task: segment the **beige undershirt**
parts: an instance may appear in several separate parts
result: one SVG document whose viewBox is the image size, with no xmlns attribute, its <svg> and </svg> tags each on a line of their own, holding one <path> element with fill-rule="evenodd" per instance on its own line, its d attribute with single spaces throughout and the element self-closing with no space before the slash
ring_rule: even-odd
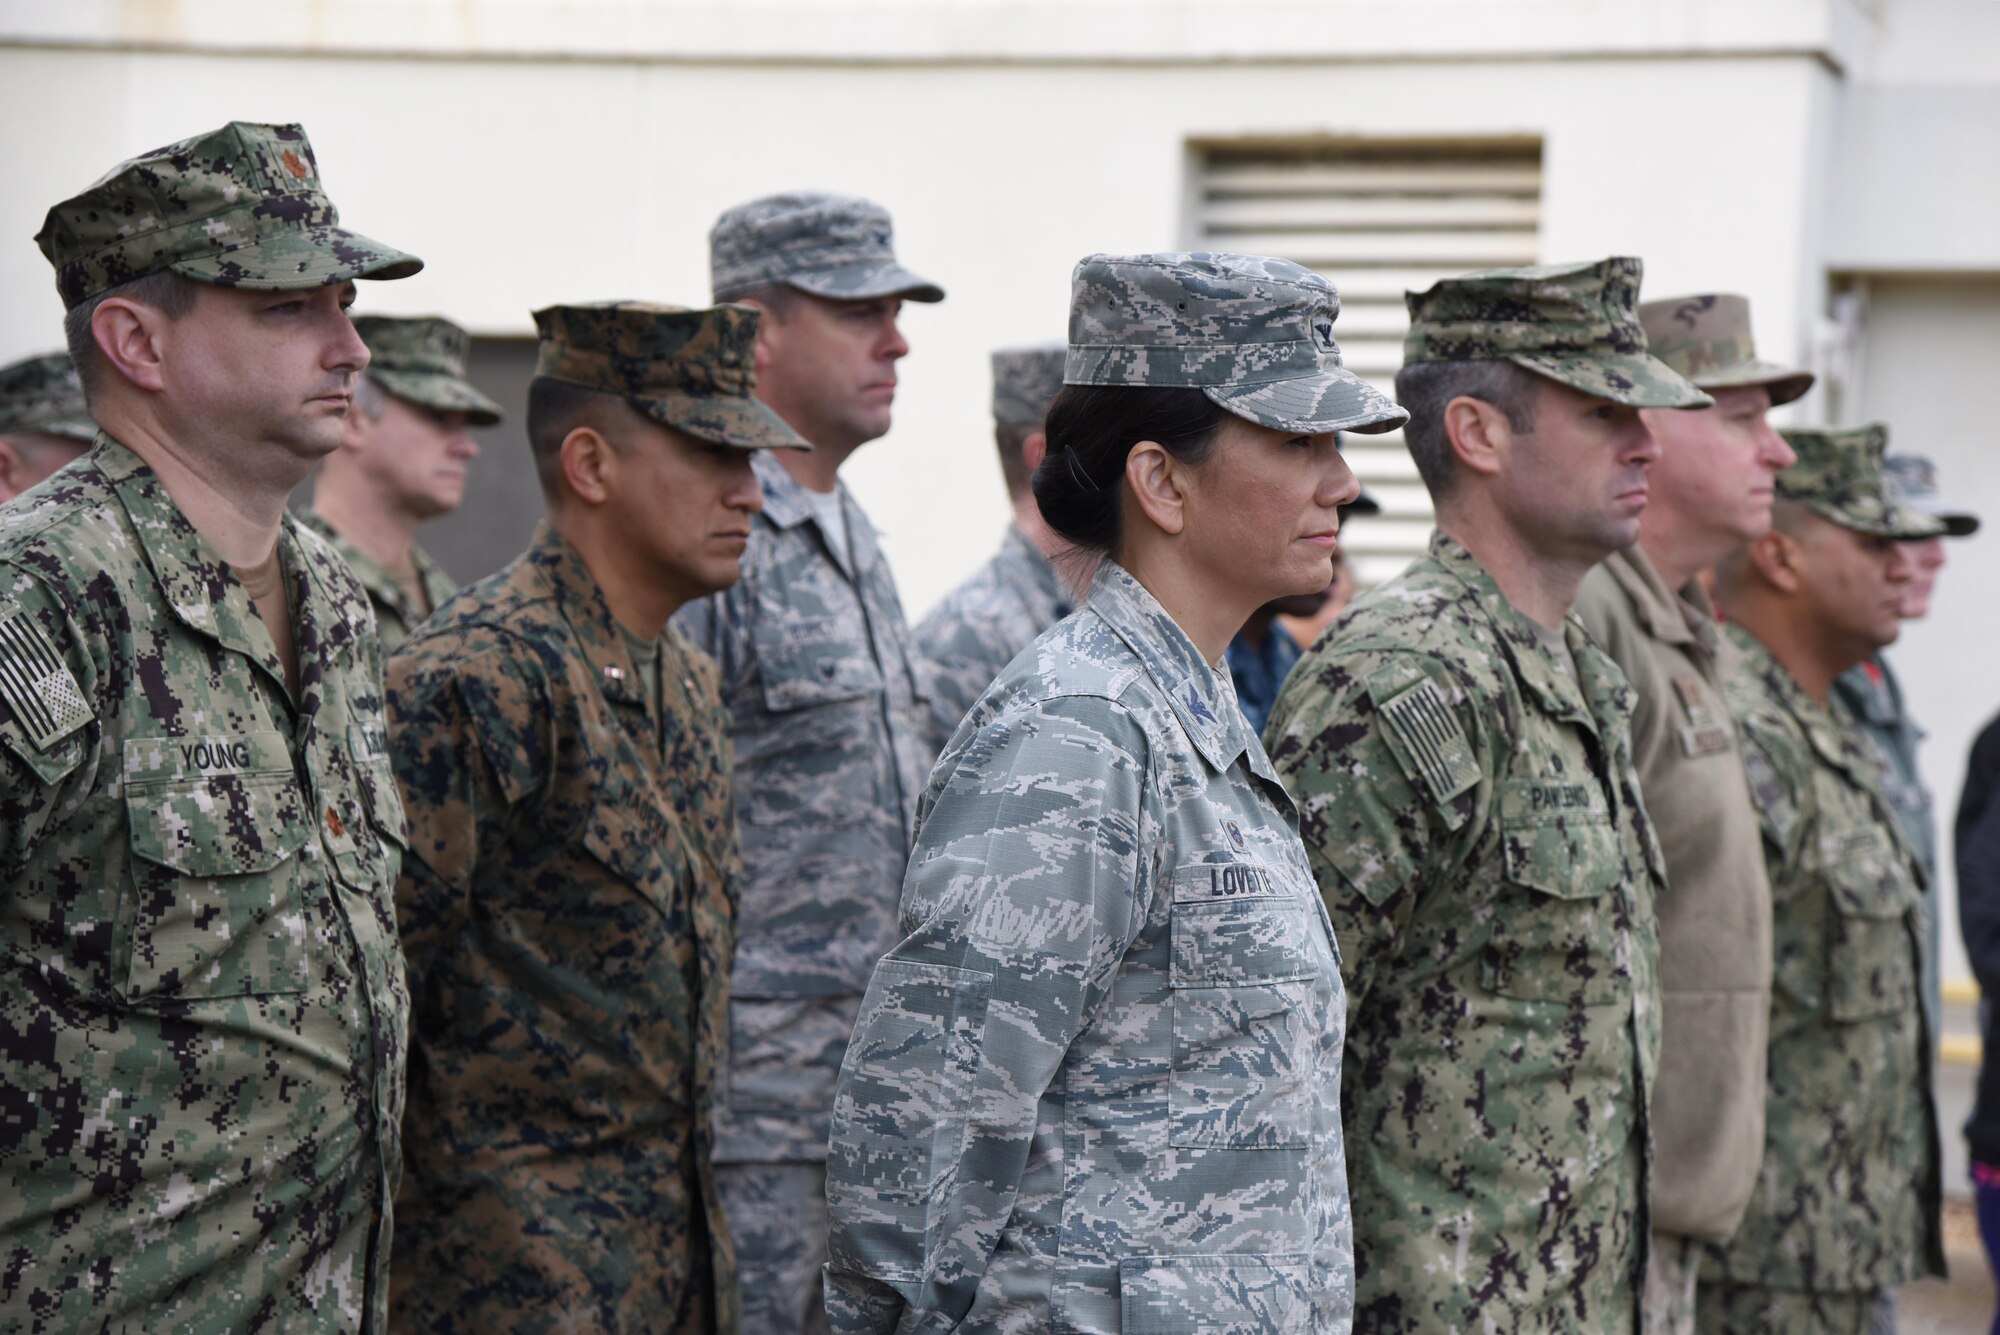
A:
<svg viewBox="0 0 2000 1335">
<path fill-rule="evenodd" d="M 1563 627 L 1549 628 L 1531 620 L 1531 624 L 1543 646 L 1552 654 L 1568 678 L 1577 681 L 1577 671 L 1574 657 L 1567 644 L 1565 631 Z"/>
<path fill-rule="evenodd" d="M 275 545 L 269 557 L 257 566 L 237 566 L 235 573 L 244 586 L 257 613 L 264 623 L 282 665 L 288 690 L 294 701 L 298 698 L 300 687 L 300 671 L 294 636 L 283 563 L 279 549 Z"/>
</svg>

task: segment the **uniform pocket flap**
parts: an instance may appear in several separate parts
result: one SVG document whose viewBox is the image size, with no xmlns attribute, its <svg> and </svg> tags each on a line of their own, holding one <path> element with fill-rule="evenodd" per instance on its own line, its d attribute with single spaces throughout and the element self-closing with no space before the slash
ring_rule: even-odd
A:
<svg viewBox="0 0 2000 1335">
<path fill-rule="evenodd" d="M 1884 831 L 1870 827 L 1822 837 L 1821 856 L 1834 907 L 1844 917 L 1877 920 L 1898 919 L 1915 905 L 1914 887 L 1905 870 L 1898 866 L 1899 856 Z"/>
<path fill-rule="evenodd" d="M 778 713 L 871 696 L 882 691 L 883 681 L 867 642 L 843 632 L 843 627 L 829 620 L 761 627 L 754 634 L 766 707 Z"/>
<path fill-rule="evenodd" d="M 1624 855 L 1604 797 L 1594 780 L 1540 779 L 1508 780 L 1502 785 L 1499 821 L 1506 880 L 1563 899 L 1593 898 L 1617 886 L 1624 875 Z"/>
<path fill-rule="evenodd" d="M 1312 1301 L 1306 1257 L 1281 1255 L 1128 1256 L 1119 1261 L 1121 1328 L 1125 1335 L 1262 1335 L 1311 1329 Z"/>
<path fill-rule="evenodd" d="M 318 824 L 307 814 L 301 790 L 289 770 L 279 773 L 227 773 L 209 777 L 128 784 L 125 795 L 132 852 L 139 858 L 194 877 L 215 878 L 265 872 L 297 853 L 313 836 Z"/>
</svg>

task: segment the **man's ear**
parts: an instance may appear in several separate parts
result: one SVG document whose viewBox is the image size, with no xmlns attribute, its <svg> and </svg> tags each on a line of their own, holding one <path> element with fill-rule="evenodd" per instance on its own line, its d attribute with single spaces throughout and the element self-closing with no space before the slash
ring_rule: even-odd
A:
<svg viewBox="0 0 2000 1335">
<path fill-rule="evenodd" d="M 618 460 L 615 448 L 594 426 L 579 426 L 570 431 L 561 444 L 559 456 L 560 469 L 567 491 L 586 505 L 603 505 L 617 485 Z"/>
<path fill-rule="evenodd" d="M 1443 420 L 1446 437 L 1459 462 L 1470 471 L 1489 476 L 1497 475 L 1505 466 L 1515 436 L 1504 412 L 1486 401 L 1462 394 L 1446 403 Z"/>
<path fill-rule="evenodd" d="M 1186 523 L 1183 467 L 1163 446 L 1151 441 L 1140 441 L 1132 447 L 1126 459 L 1125 478 L 1141 511 L 1153 524 L 1167 534 L 1179 535 Z"/>
<path fill-rule="evenodd" d="M 1805 571 L 1803 547 L 1796 538 L 1775 528 L 1761 535 L 1751 542 L 1748 553 L 1749 561 L 1761 579 L 1777 591 L 1788 596 L 1796 594 L 1803 584 Z"/>
<path fill-rule="evenodd" d="M 746 297 L 732 299 L 740 304 L 749 306 L 759 311 L 760 316 L 753 354 L 753 373 L 761 378 L 776 358 L 778 343 L 782 336 L 778 328 L 780 322 L 774 311 L 755 298 Z"/>
<path fill-rule="evenodd" d="M 91 331 L 102 360 L 109 369 L 141 389 L 158 392 L 164 388 L 165 341 L 175 322 L 155 307 L 114 295 L 103 300 L 92 313 Z"/>
<path fill-rule="evenodd" d="M 20 481 L 25 476 L 25 462 L 12 443 L 5 436 L 0 436 L 0 503 L 17 495 L 24 489 Z"/>
</svg>

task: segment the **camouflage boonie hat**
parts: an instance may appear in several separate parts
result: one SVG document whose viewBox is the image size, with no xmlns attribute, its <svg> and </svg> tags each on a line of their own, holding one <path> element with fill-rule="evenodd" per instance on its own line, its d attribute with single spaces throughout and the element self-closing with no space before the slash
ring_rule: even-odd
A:
<svg viewBox="0 0 2000 1335">
<path fill-rule="evenodd" d="M 622 397 L 654 421 L 700 439 L 741 449 L 812 448 L 772 410 L 754 397 L 754 352 L 759 314 L 753 307 L 726 304 L 704 309 L 630 302 L 551 306 L 533 313 L 540 337 L 535 375 Z"/>
<path fill-rule="evenodd" d="M 1758 360 L 1754 345 L 1748 299 L 1736 294 L 1703 294 L 1642 303 L 1637 310 L 1652 354 L 1702 390 L 1767 386 L 1773 407 L 1802 398 L 1816 380 L 1812 372 Z"/>
<path fill-rule="evenodd" d="M 1884 467 L 1890 494 L 1906 505 L 1945 524 L 1945 536 L 1958 537 L 1968 536 L 1978 531 L 1981 520 L 1971 512 L 1948 509 L 1941 495 L 1935 462 L 1923 455 L 1898 453 L 1885 456 Z"/>
<path fill-rule="evenodd" d="M 1646 334 L 1635 314 L 1643 266 L 1637 258 L 1615 257 L 1596 262 L 1488 270 L 1441 280 L 1422 293 L 1405 293 L 1411 323 L 1403 344 L 1406 363 L 1501 359 L 1590 395 L 1637 408 L 1694 408 L 1711 406 L 1713 400 L 1648 351 Z"/>
<path fill-rule="evenodd" d="M 1062 342 L 1052 341 L 1044 344 L 995 350 L 991 355 L 992 379 L 992 416 L 998 425 L 1019 427 L 1039 427 L 1045 419 L 1049 405 L 1062 388 L 1068 346 Z"/>
<path fill-rule="evenodd" d="M 1074 268 L 1065 384 L 1200 388 L 1211 401 L 1236 416 L 1276 430 L 1306 434 L 1346 431 L 1375 434 L 1401 426 L 1409 415 L 1386 396 L 1345 369 L 1332 333 L 1339 309 L 1338 292 L 1325 278 L 1285 259 L 1217 253 L 1162 253 L 1124 256 L 1093 254 Z"/>
<path fill-rule="evenodd" d="M 67 438 L 87 443 L 94 442 L 98 429 L 88 410 L 80 382 L 68 353 L 57 352 L 24 359 L 0 369 L 0 434 L 36 433 Z"/>
<path fill-rule="evenodd" d="M 1887 431 L 1880 423 L 1854 429 L 1785 429 L 1780 433 L 1797 456 L 1796 462 L 1776 475 L 1775 494 L 1780 499 L 1800 503 L 1832 522 L 1861 533 L 1894 538 L 1925 538 L 1944 534 L 1946 525 L 1904 503 L 1891 492 L 1884 467 Z"/>
<path fill-rule="evenodd" d="M 503 417 L 497 404 L 464 379 L 470 336 L 458 325 L 438 317 L 361 316 L 354 319 L 355 327 L 372 354 L 366 373 L 394 396 L 429 409 L 464 413 L 468 424 L 485 427 L 497 424 Z"/>
<path fill-rule="evenodd" d="M 879 205 L 863 198 L 818 192 L 795 192 L 764 197 L 732 208 L 721 215 L 710 232 L 712 292 L 718 303 L 768 284 L 783 283 L 814 295 L 846 301 L 895 296 L 924 303 L 942 301 L 944 290 L 900 265 L 893 252 L 893 229 L 889 213 Z"/>
<path fill-rule="evenodd" d="M 393 279 L 411 276 L 423 267 L 420 259 L 338 227 L 338 213 L 321 188 L 312 149 L 301 126 L 232 122 L 223 128 L 129 159 L 81 193 L 50 208 L 36 242 L 57 271 L 58 289 L 68 309 L 125 282 L 165 269 L 206 284 L 264 290 L 316 287 L 362 278 Z"/>
</svg>

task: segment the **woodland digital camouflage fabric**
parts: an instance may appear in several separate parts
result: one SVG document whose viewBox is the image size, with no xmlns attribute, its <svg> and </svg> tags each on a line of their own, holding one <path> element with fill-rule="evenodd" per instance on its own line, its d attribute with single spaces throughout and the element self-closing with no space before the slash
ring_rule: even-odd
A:
<svg viewBox="0 0 2000 1335">
<path fill-rule="evenodd" d="M 723 212 L 710 231 L 712 295 L 718 303 L 778 282 L 824 298 L 853 300 L 893 296 L 920 302 L 941 302 L 943 289 L 903 267 L 894 256 L 892 218 L 883 206 L 859 197 L 821 192 L 793 192 L 761 197 Z"/>
<path fill-rule="evenodd" d="M 1890 489 L 1884 467 L 1888 428 L 1878 423 L 1855 429 L 1786 428 L 1780 433 L 1798 458 L 1776 476 L 1777 498 L 1797 502 L 1832 522 L 1861 533 L 1903 539 L 1926 538 L 1946 534 L 1946 523 L 1907 504 Z"/>
<path fill-rule="evenodd" d="M 426 618 L 426 613 L 414 603 L 400 581 L 354 546 L 314 511 L 308 510 L 298 515 L 301 523 L 320 535 L 342 557 L 367 595 L 375 616 L 384 656 L 394 653 Z M 413 546 L 411 554 L 431 608 L 436 610 L 459 588 L 456 582 L 421 548 Z"/>
<path fill-rule="evenodd" d="M 367 601 L 338 556 L 289 518 L 279 531 L 302 687 L 293 703 L 273 644 L 242 585 L 175 507 L 154 472 L 106 436 L 93 452 L 30 496 L 0 509 L 0 881 L 8 888 L 0 928 L 0 1290 L 0 1332 L 369 1332 L 384 1327 L 391 1200 L 399 1172 L 407 992 L 393 913 L 404 822 L 385 744 L 379 650 Z"/>
<path fill-rule="evenodd" d="M 995 350 L 991 355 L 992 388 L 992 416 L 998 425 L 1039 429 L 1044 420 L 1050 403 L 1062 389 L 1068 346 L 1058 340 L 1044 344 Z"/>
<path fill-rule="evenodd" d="M 734 752 L 738 824 L 746 873 L 733 978 L 729 1068 L 714 1116 L 718 1164 L 823 1163 L 835 1078 L 872 966 L 897 940 L 895 916 L 918 799 L 932 760 L 923 664 L 912 642 L 893 579 L 870 524 L 843 485 L 839 491 L 849 542 L 839 555 L 831 550 L 803 490 L 776 461 L 760 453 L 751 462 L 765 497 L 735 587 L 682 608 L 674 623 L 717 663 Z M 822 1195 L 816 1179 L 792 1173 L 809 1197 L 775 1218 L 739 1216 L 773 1197 L 754 1181 L 739 1198 L 725 1181 L 742 1272 L 812 1273 L 824 1257 L 825 1240 L 799 1221 Z M 777 1255 L 760 1248 L 765 1239 L 783 1247 Z"/>
<path fill-rule="evenodd" d="M 1422 293 L 1405 293 L 1410 322 L 1404 343 L 1405 363 L 1502 359 L 1587 394 L 1631 406 L 1657 408 L 1707 407 L 1712 400 L 1648 350 L 1647 335 L 1635 312 L 1644 264 L 1637 258 L 1613 257 L 1602 261 L 1488 270 L 1441 280 Z"/>
<path fill-rule="evenodd" d="M 422 260 L 337 226 L 338 212 L 321 187 L 313 152 L 302 126 L 237 122 L 129 159 L 83 192 L 50 208 L 36 242 L 56 270 L 58 289 L 68 309 L 126 282 L 166 269 L 206 284 L 268 290 L 328 285 L 361 278 L 396 279 L 419 272 Z"/>
<path fill-rule="evenodd" d="M 1010 527 L 998 553 L 947 597 L 916 628 L 915 639 L 928 660 L 932 750 L 941 752 L 968 710 L 1005 667 L 1040 634 L 1074 611 L 1073 594 L 1055 567 L 1018 528 Z"/>
<path fill-rule="evenodd" d="M 1072 275 L 1066 384 L 1200 388 L 1211 401 L 1237 416 L 1272 429 L 1311 435 L 1339 430 L 1370 434 L 1393 430 L 1407 421 L 1408 413 L 1344 368 L 1334 334 L 1339 296 L 1327 279 L 1286 259 L 1218 253 L 1160 253 L 1122 256 L 1095 253 L 1078 262 Z"/>
<path fill-rule="evenodd" d="M 534 313 L 540 337 L 536 374 L 591 390 L 623 396 L 636 409 L 659 423 L 705 441 L 745 449 L 812 448 L 773 411 L 754 396 L 754 354 L 759 311 L 739 304 L 697 309 L 632 302 L 547 307 Z"/>
<path fill-rule="evenodd" d="M 1566 628 L 1571 673 L 1461 544 L 1435 533 L 1427 557 L 1359 600 L 1298 663 L 1280 694 L 1265 737 L 1275 767 L 1299 803 L 1302 836 L 1342 948 L 1349 1003 L 1342 1106 L 1355 1211 L 1356 1328 L 1384 1335 L 1443 1331 L 1607 1332 L 1635 1329 L 1646 1248 L 1650 1102 L 1660 1040 L 1654 904 L 1664 873 L 1632 771 L 1626 678 L 1574 622 Z"/>
<path fill-rule="evenodd" d="M 470 339 L 465 329 L 439 317 L 356 316 L 353 323 L 371 353 L 367 374 L 390 393 L 411 403 L 442 411 L 462 412 L 471 426 L 497 425 L 502 416 L 498 405 L 464 378 Z"/>
<path fill-rule="evenodd" d="M 0 435 L 15 433 L 43 433 L 87 443 L 94 442 L 98 428 L 90 415 L 77 373 L 67 352 L 58 352 L 23 359 L 0 369 Z"/>
<path fill-rule="evenodd" d="M 1642 303 L 1637 310 L 1650 354 L 1702 390 L 1762 385 L 1768 387 L 1773 407 L 1794 401 L 1811 389 L 1816 377 L 1809 371 L 1762 361 L 1755 350 L 1748 299 L 1736 294 L 1701 294 Z"/>
<path fill-rule="evenodd" d="M 1876 786 L 1876 761 L 1849 719 L 1815 703 L 1757 640 L 1731 627 L 1744 659 L 1728 684 L 1728 703 L 1743 733 L 1745 763 L 1760 817 L 1775 906 L 1775 959 L 1763 1172 L 1742 1226 L 1728 1245 L 1710 1246 L 1703 1270 L 1699 1330 L 1730 1333 L 1770 1329 L 1728 1319 L 1712 1283 L 1815 1294 L 1869 1293 L 1926 1274 L 1943 1274 L 1937 1129 L 1932 1098 L 1931 1041 L 1919 1001 L 1920 949 L 1919 873 Z"/>
<path fill-rule="evenodd" d="M 1344 999 L 1334 942 L 1295 831 L 1293 807 L 1238 710 L 1230 687 L 1136 579 L 1106 561 L 1084 610 L 1037 643 L 984 696 L 932 776 L 900 911 L 901 940 L 875 970 L 837 1092 L 827 1180 L 832 1233 L 828 1312 L 836 1331 L 1347 1332 L 1354 1294 L 1339 1104 Z"/>
<path fill-rule="evenodd" d="M 506 1329 L 662 1332 L 737 1328 L 735 1265 L 712 1179 L 708 1109 L 726 1052 L 728 979 L 739 879 L 724 721 L 712 666 L 670 629 L 662 642 L 663 711 L 655 715 L 619 628 L 583 559 L 544 523 L 524 556 L 452 599 L 389 663 L 391 746 L 412 830 L 398 902 L 415 1006 L 406 1167 L 395 1236 L 393 1320 L 396 1330 L 450 1335 Z"/>
</svg>

